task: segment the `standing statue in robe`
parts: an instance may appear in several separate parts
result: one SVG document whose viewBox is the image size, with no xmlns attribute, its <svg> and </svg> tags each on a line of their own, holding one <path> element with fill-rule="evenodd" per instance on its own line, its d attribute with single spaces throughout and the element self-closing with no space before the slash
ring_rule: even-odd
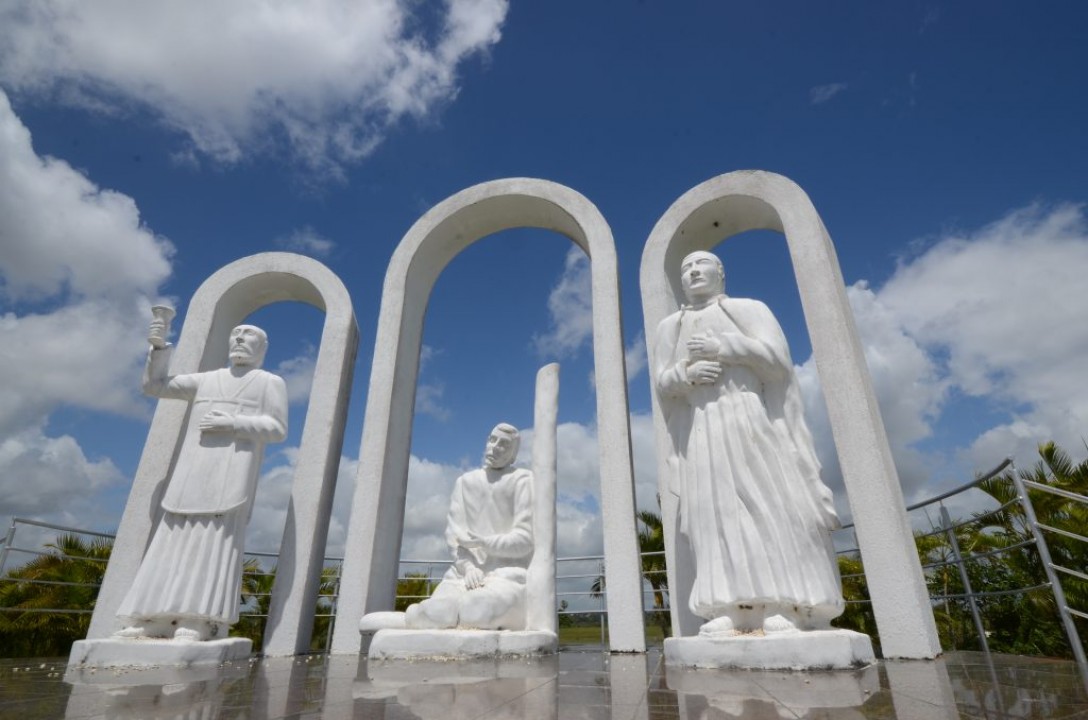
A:
<svg viewBox="0 0 1088 720">
<path fill-rule="evenodd" d="M 286 437 L 288 403 L 284 379 L 260 369 L 268 344 L 266 332 L 252 325 L 240 325 L 231 331 L 229 342 L 230 367 L 208 372 L 167 376 L 171 350 L 163 341 L 150 349 L 142 386 L 146 394 L 161 398 L 183 399 L 191 402 L 188 423 L 161 506 L 163 513 L 133 583 L 117 612 L 125 625 L 115 636 L 169 638 L 179 641 L 198 641 L 222 638 L 238 617 L 245 533 L 250 515 L 266 442 L 280 442 Z M 152 321 L 151 338 L 164 336 L 162 319 Z"/>
<path fill-rule="evenodd" d="M 526 574 L 533 553 L 532 494 L 533 473 L 527 469 L 513 467 L 519 448 L 519 432 L 511 425 L 502 422 L 494 428 L 487 440 L 483 467 L 461 475 L 456 481 L 451 498 L 446 531 L 446 539 L 455 560 L 431 597 L 407 608 L 404 625 L 411 629 L 443 628 L 521 630 L 526 626 Z"/>
<path fill-rule="evenodd" d="M 683 289 L 689 303 L 662 321 L 655 332 L 653 364 L 654 380 L 671 439 L 669 489 L 679 497 L 680 532 L 690 542 L 696 573 L 689 600 L 691 612 L 707 620 L 699 634 L 719 638 L 759 630 L 769 633 L 826 628 L 844 609 L 839 572 L 829 532 L 839 526 L 830 491 L 818 476 L 820 468 L 804 418 L 798 386 L 784 333 L 768 308 L 759 301 L 726 297 L 723 267 L 718 257 L 706 251 L 688 254 L 681 267 Z"/>
</svg>

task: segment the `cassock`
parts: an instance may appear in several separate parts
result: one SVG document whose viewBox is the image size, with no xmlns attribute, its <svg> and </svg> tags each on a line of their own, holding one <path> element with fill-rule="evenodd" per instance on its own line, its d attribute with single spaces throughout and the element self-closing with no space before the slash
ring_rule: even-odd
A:
<svg viewBox="0 0 1088 720">
<path fill-rule="evenodd" d="M 811 608 L 830 619 L 843 609 L 839 572 L 828 532 L 839 525 L 829 489 L 822 483 L 785 337 L 769 309 L 758 301 L 720 296 L 700 307 L 686 307 L 662 321 L 655 336 L 654 378 L 671 439 L 669 489 L 679 497 L 680 530 L 690 543 L 697 570 L 689 601 L 692 613 L 711 620 L 742 604 Z M 689 360 L 687 341 L 705 334 L 720 340 L 722 373 L 713 384 L 689 383 L 685 370 Z"/>
<path fill-rule="evenodd" d="M 287 394 L 283 378 L 255 367 L 242 374 L 228 369 L 166 377 L 169 351 L 152 350 L 144 380 L 144 393 L 160 397 L 192 401 L 184 438 L 162 502 L 163 513 L 134 582 L 118 610 L 118 617 L 133 618 L 182 617 L 229 623 L 237 622 L 245 535 L 266 443 L 283 441 L 287 428 Z M 233 431 L 201 433 L 199 422 L 212 409 L 234 416 Z"/>
</svg>

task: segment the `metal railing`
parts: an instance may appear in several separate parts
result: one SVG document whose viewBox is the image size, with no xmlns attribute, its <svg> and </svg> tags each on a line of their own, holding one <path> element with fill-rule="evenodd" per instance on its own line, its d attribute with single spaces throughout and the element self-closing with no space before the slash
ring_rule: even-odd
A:
<svg viewBox="0 0 1088 720">
<path fill-rule="evenodd" d="M 1079 542 L 1088 543 L 1088 538 L 1069 530 L 1039 523 L 1029 490 L 1052 494 L 1080 504 L 1088 505 L 1088 497 L 1062 489 L 1024 479 L 1011 459 L 1006 459 L 994 469 L 968 483 L 930 499 L 908 506 L 907 512 L 923 511 L 932 529 L 927 532 L 915 532 L 921 555 L 926 543 L 932 543 L 921 566 L 930 586 L 930 599 L 935 608 L 941 606 L 950 618 L 952 603 L 962 605 L 970 615 L 980 649 L 989 653 L 989 634 L 986 628 L 984 605 L 996 598 L 1049 591 L 1053 596 L 1067 641 L 1084 681 L 1088 686 L 1088 659 L 1073 617 L 1088 619 L 1088 608 L 1078 609 L 1068 605 L 1059 573 L 1082 580 L 1088 580 L 1088 573 L 1059 565 L 1052 560 L 1047 534 L 1057 535 Z M 985 568 L 988 563 L 1008 562 L 1011 553 L 1033 553 L 1043 573 L 1043 578 L 1029 576 L 1022 578 L 1036 582 L 1012 587 L 978 589 L 972 579 L 971 568 Z M 994 509 L 973 514 L 968 518 L 953 520 L 944 502 L 987 483 L 1005 479 L 1011 483 L 1013 497 Z M 963 592 L 949 592 L 933 586 L 940 581 L 949 582 L 949 575 L 940 573 L 945 568 L 954 571 Z M 990 542 L 998 546 L 989 549 L 965 551 L 960 545 L 963 537 Z M 838 551 L 840 555 L 852 555 L 861 560 L 854 536 L 854 547 Z M 935 506 L 939 517 L 938 523 L 929 517 L 927 510 Z M 995 535 L 985 531 L 999 526 L 1006 528 Z M 865 576 L 862 572 L 843 576 L 843 580 Z M 846 601 L 867 604 L 867 598 Z M 841 530 L 850 530 L 853 525 L 846 525 Z"/>
<path fill-rule="evenodd" d="M 596 616 L 602 645 L 606 643 L 606 589 L 603 555 L 557 557 L 557 614 L 574 618 Z M 113 540 L 111 534 L 18 517 L 13 519 L 4 538 L 0 542 L 0 583 L 21 583 L 38 586 L 69 585 L 98 589 L 99 583 L 81 583 L 12 576 L 8 571 L 11 564 L 17 569 L 36 557 L 50 556 L 60 559 L 95 562 L 104 566 L 108 558 L 95 558 L 68 554 L 52 543 L 34 548 L 17 545 L 19 527 L 26 526 L 52 531 L 58 538 L 63 534 Z M 279 555 L 271 552 L 246 551 L 242 594 L 244 599 L 238 623 L 258 623 L 258 633 L 266 620 L 275 562 Z M 401 559 L 397 600 L 416 601 L 429 597 L 451 563 L 445 558 Z M 327 650 L 331 640 L 338 596 L 342 557 L 331 556 L 324 558 L 327 575 L 323 577 L 316 620 L 328 619 L 320 637 L 315 638 Z M 645 572 L 644 603 L 647 613 L 668 612 L 668 588 L 655 588 L 648 577 L 665 570 Z M 0 610 L 7 613 L 78 614 L 88 615 L 94 611 L 88 608 L 8 607 Z M 663 552 L 643 554 L 645 558 L 660 556 Z M 14 557 L 27 558 L 19 563 L 12 562 Z M 663 607 L 655 607 L 655 602 L 660 602 Z"/>
<path fill-rule="evenodd" d="M 1083 675 L 1088 679 L 1088 664 L 1074 618 L 1088 619 L 1088 608 L 1069 607 L 1061 582 L 1061 576 L 1088 582 L 1088 568 L 1068 568 L 1054 562 L 1046 538 L 1047 533 L 1077 542 L 1088 542 L 1088 538 L 1071 530 L 1038 522 L 1029 491 L 1049 493 L 1076 503 L 1088 504 L 1088 497 L 1021 478 L 1011 460 L 1006 460 L 992 471 L 967 484 L 906 508 L 909 513 L 922 512 L 931 529 L 916 533 L 917 542 L 931 544 L 923 565 L 934 607 L 950 612 L 954 605 L 963 607 L 970 615 L 981 650 L 989 650 L 983 605 L 995 598 L 1049 590 L 1053 595 L 1071 649 Z M 603 556 L 557 557 L 557 611 L 560 617 L 599 617 L 601 641 L 605 645 L 606 594 Z M 997 561 L 1013 552 L 1035 552 L 1046 580 L 1018 587 L 976 588 L 970 568 Z M 1001 475 L 1006 469 L 1015 487 L 1015 497 L 993 510 L 954 521 L 944 503 Z M 35 557 L 52 554 L 76 560 L 104 563 L 104 559 L 65 555 L 56 549 L 44 550 L 17 546 L 17 527 L 24 525 L 70 534 L 110 539 L 113 535 L 15 517 L 0 545 L 0 582 L 15 582 L 5 572 L 13 554 Z M 448 559 L 402 559 L 399 586 L 401 602 L 422 600 L 434 590 L 450 563 Z M 964 551 L 960 538 L 1004 521 L 1014 516 L 1025 537 L 989 549 Z M 326 567 L 334 568 L 324 579 L 317 617 L 327 627 L 326 647 L 335 616 L 342 558 L 326 557 Z M 646 614 L 669 614 L 670 600 L 668 588 L 656 580 L 664 569 L 646 569 L 643 574 L 643 604 Z M 262 599 L 270 595 L 270 582 L 250 582 L 241 618 L 263 623 Z M 276 553 L 246 552 L 246 558 L 251 561 L 245 581 L 270 577 Z M 864 597 L 847 598 L 847 603 L 856 606 L 869 604 L 862 571 L 841 576 L 862 587 Z M 85 608 L 0 608 L 2 612 L 89 613 Z M 19 579 L 33 584 L 95 587 L 90 583 Z M 838 550 L 839 556 L 852 556 L 861 564 L 855 536 L 853 546 Z M 938 587 L 937 582 L 949 583 L 953 571 L 962 589 Z M 643 554 L 643 568 L 652 567 L 658 552 Z M 931 507 L 937 510 L 939 522 L 928 515 Z M 841 530 L 849 533 L 851 524 Z"/>
</svg>

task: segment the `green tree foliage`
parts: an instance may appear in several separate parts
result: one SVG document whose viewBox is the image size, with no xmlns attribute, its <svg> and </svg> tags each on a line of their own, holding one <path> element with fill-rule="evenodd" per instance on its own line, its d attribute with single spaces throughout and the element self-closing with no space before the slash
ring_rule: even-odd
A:
<svg viewBox="0 0 1088 720">
<path fill-rule="evenodd" d="M 984 600 L 983 611 L 991 649 L 1000 652 L 1068 657 L 1072 655 L 1053 593 L 1048 587 L 1024 595 L 1002 596 Z M 968 563 L 969 578 L 976 590 L 1039 586 L 1047 582 L 1046 574 L 1035 546 L 1014 547 L 1032 539 L 1022 504 L 1013 503 L 1006 511 L 987 519 L 982 528 L 973 527 L 964 534 L 975 552 L 1009 549 L 982 561 Z M 1088 573 L 1088 544 L 1064 533 L 1084 536 L 1088 527 L 1088 503 L 1029 487 L 1028 492 L 1038 522 L 1054 530 L 1042 530 L 1054 564 L 1083 575 Z M 1031 468 L 1018 470 L 1021 479 L 1088 498 L 1088 459 L 1075 464 L 1067 453 L 1051 442 L 1039 446 L 1040 460 Z M 1088 581 L 1074 575 L 1058 572 L 1068 607 L 1088 613 Z M 1017 498 L 1011 470 L 980 484 L 981 489 L 1003 504 Z M 1076 619 L 1078 631 L 1083 638 L 1088 630 L 1088 624 Z"/>
<path fill-rule="evenodd" d="M 409 605 L 420 602 L 432 594 L 437 584 L 429 578 L 428 573 L 417 572 L 408 573 L 403 577 L 398 579 L 395 606 L 396 611 L 406 611 Z"/>
<path fill-rule="evenodd" d="M 98 591 L 112 547 L 112 540 L 101 539 L 88 542 L 78 536 L 66 534 L 46 545 L 48 552 L 5 574 L 0 583 L 0 644 L 4 657 L 46 657 L 68 655 L 73 642 L 86 636 Z M 41 612 L 47 609 L 67 610 L 72 612 Z"/>
<path fill-rule="evenodd" d="M 1018 500 L 1012 469 L 980 483 L 978 487 L 1005 509 L 974 514 L 974 522 L 954 522 L 956 538 L 973 593 L 987 593 L 976 598 L 990 650 L 1015 654 L 1072 657 L 1072 651 L 1022 505 Z M 916 533 L 915 540 L 928 585 L 941 644 L 944 649 L 978 649 L 982 646 L 965 595 L 965 589 L 947 532 L 942 527 L 927 533 Z M 1085 536 L 1088 525 L 1088 506 L 1084 502 L 1036 489 L 1027 490 L 1039 524 L 1055 529 L 1042 531 L 1055 564 L 1085 576 L 1088 572 L 1088 543 L 1063 533 Z M 1034 467 L 1017 471 L 1021 479 L 1088 498 L 1088 460 L 1076 464 L 1052 442 L 1039 446 L 1040 460 Z M 868 592 L 858 558 L 839 558 L 846 600 L 868 600 Z M 1069 607 L 1088 613 L 1088 581 L 1076 574 L 1058 573 Z M 850 604 L 835 625 L 876 635 L 869 603 Z M 1088 636 L 1088 622 L 1074 620 L 1082 639 Z"/>
<path fill-rule="evenodd" d="M 874 647 L 878 645 L 875 620 L 861 560 L 856 554 L 838 556 L 838 561 L 842 582 L 843 595 L 846 602 L 844 613 L 833 621 L 835 627 L 852 630 L 869 635 L 873 639 Z"/>
<path fill-rule="evenodd" d="M 253 652 L 260 652 L 263 648 L 264 634 L 271 602 L 271 594 L 276 574 L 276 566 L 265 572 L 256 559 L 249 559 L 243 566 L 243 579 L 241 591 L 242 615 L 237 623 L 231 628 L 230 636 L 248 638 L 253 642 Z M 332 621 L 332 600 L 338 589 L 338 569 L 334 567 L 323 567 L 310 645 L 310 651 L 321 651 L 326 649 Z"/>
</svg>

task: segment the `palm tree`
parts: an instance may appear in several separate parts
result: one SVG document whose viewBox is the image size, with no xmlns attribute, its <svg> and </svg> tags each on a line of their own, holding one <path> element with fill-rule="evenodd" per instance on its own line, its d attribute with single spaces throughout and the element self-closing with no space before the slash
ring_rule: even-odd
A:
<svg viewBox="0 0 1088 720">
<path fill-rule="evenodd" d="M 238 622 L 231 627 L 230 632 L 231 637 L 249 638 L 252 642 L 254 652 L 259 652 L 263 646 L 263 637 L 271 603 L 271 595 L 276 573 L 276 565 L 266 572 L 262 568 L 258 559 L 250 558 L 243 563 L 241 592 L 241 616 Z"/>
<path fill-rule="evenodd" d="M 113 543 L 110 539 L 100 539 L 88 542 L 76 535 L 64 534 L 45 546 L 51 551 L 7 573 L 0 583 L 0 622 L 0 643 L 7 657 L 58 656 L 68 654 L 73 642 L 86 636 L 91 616 Z M 42 612 L 51 609 L 71 612 Z"/>
<path fill-rule="evenodd" d="M 1035 587 L 1047 583 L 1047 577 L 1021 504 L 1014 502 L 971 536 L 979 551 L 1009 549 L 987 561 L 969 563 L 968 567 L 976 590 Z M 990 632 L 990 648 L 1004 652 L 1069 656 L 1071 651 L 1064 633 L 1053 593 L 1045 589 L 1023 595 L 1003 596 L 983 601 Z M 1088 524 L 1088 506 L 1072 498 L 1029 488 L 1028 494 L 1039 523 L 1059 531 L 1042 530 L 1054 564 L 1081 574 L 1088 572 L 1088 544 L 1061 532 L 1083 535 Z M 1032 468 L 1016 471 L 1021 479 L 1088 498 L 1088 459 L 1075 464 L 1066 452 L 1051 442 L 1039 446 L 1040 461 Z M 1062 573 L 1060 579 L 1068 606 L 1088 613 L 1088 581 L 1076 575 Z M 1011 469 L 980 484 L 981 489 L 1003 505 L 1018 498 Z M 1088 628 L 1081 620 L 1077 630 L 1083 634 Z M 1014 547 L 1027 541 L 1024 547 Z"/>
<path fill-rule="evenodd" d="M 243 565 L 241 596 L 242 605 L 240 620 L 230 629 L 231 636 L 249 638 L 253 643 L 254 652 L 259 652 L 263 647 L 264 633 L 271 604 L 271 594 L 277 570 L 276 565 L 265 572 L 257 559 L 249 559 Z M 329 630 L 331 626 L 332 599 L 338 591 L 339 571 L 337 567 L 323 567 L 321 575 L 310 647 L 311 651 L 321 651 L 326 648 Z"/>
<path fill-rule="evenodd" d="M 845 554 L 837 557 L 842 583 L 843 596 L 846 603 L 844 613 L 833 621 L 833 625 L 838 628 L 853 630 L 870 636 L 874 643 L 878 647 L 875 618 L 860 556 L 856 554 Z"/>
</svg>

